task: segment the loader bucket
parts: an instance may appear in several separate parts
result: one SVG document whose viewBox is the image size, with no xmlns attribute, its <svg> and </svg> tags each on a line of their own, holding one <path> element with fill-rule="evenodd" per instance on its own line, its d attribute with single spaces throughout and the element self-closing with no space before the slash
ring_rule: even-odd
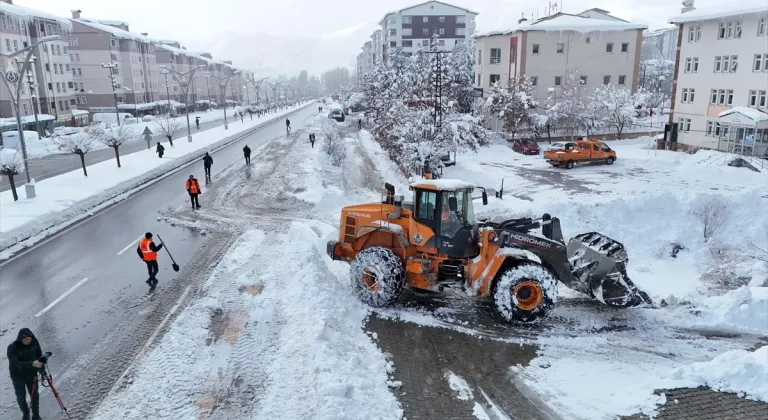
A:
<svg viewBox="0 0 768 420">
<path fill-rule="evenodd" d="M 647 294 L 637 288 L 627 275 L 626 268 L 628 258 L 626 250 L 621 243 L 601 234 L 593 232 L 578 235 L 570 240 L 567 245 L 567 256 L 574 279 L 578 284 L 568 287 L 587 292 L 594 298 L 610 306 L 619 307 L 629 307 L 652 304 L 651 300 Z"/>
</svg>

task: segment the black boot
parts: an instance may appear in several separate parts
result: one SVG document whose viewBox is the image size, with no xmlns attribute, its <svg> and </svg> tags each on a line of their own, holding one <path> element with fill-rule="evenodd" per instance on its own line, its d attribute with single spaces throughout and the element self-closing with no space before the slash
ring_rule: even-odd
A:
<svg viewBox="0 0 768 420">
<path fill-rule="evenodd" d="M 152 284 L 152 279 L 151 277 L 149 278 L 144 282 L 147 283 L 151 288 Z"/>
<path fill-rule="evenodd" d="M 42 420 L 42 418 L 38 415 L 40 414 L 33 414 L 32 419 L 30 420 Z"/>
<path fill-rule="evenodd" d="M 22 420 L 30 420 L 30 416 L 29 412 L 23 412 L 23 415 Z"/>
</svg>

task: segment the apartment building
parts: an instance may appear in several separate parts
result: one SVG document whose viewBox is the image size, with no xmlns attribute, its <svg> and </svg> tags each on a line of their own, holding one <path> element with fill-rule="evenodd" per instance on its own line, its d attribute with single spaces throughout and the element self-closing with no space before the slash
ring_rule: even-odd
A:
<svg viewBox="0 0 768 420">
<path fill-rule="evenodd" d="M 506 87 L 509 80 L 523 75 L 529 77 L 533 86 L 531 94 L 539 101 L 544 101 L 554 93 L 555 97 L 560 93 L 569 72 L 578 72 L 581 84 L 588 89 L 611 83 L 625 86 L 633 91 L 637 90 L 638 78 L 637 70 L 640 57 L 643 30 L 648 28 L 644 25 L 630 22 L 620 19 L 601 9 L 591 9 L 579 14 L 556 13 L 529 23 L 525 18 L 519 20 L 517 26 L 505 31 L 499 31 L 475 36 L 476 48 L 475 87 L 487 90 L 494 82 Z"/>
<path fill-rule="evenodd" d="M 641 54 L 641 59 L 651 59 L 662 58 L 667 60 L 674 61 L 676 53 L 678 33 L 678 27 L 675 27 L 658 29 L 653 31 L 646 31 L 643 36 L 643 42 Z"/>
<path fill-rule="evenodd" d="M 383 61 L 386 61 L 387 51 L 400 47 L 407 54 L 414 53 L 420 46 L 429 46 L 431 38 L 435 35 L 439 36 L 439 46 L 450 50 L 458 43 L 464 43 L 475 32 L 475 19 L 479 13 L 438 1 L 429 1 L 386 14 L 380 22 L 382 38 L 381 52 Z"/>
<path fill-rule="evenodd" d="M 14 5 L 11 0 L 3 0 L 0 4 L 0 52 L 9 55 L 38 42 L 43 37 L 57 35 L 59 39 L 40 44 L 34 54 L 35 62 L 31 69 L 32 80 L 37 84 L 34 94 L 38 100 L 33 101 L 29 89 L 27 76 L 23 75 L 22 93 L 20 97 L 20 105 L 22 116 L 29 116 L 37 111 L 39 119 L 46 124 L 69 122 L 72 118 L 72 109 L 75 105 L 73 80 L 70 70 L 70 61 L 68 51 L 68 45 L 71 25 L 68 20 L 43 12 Z M 7 118 L 15 115 L 10 97 L 4 84 L 0 88 L 0 117 Z M 3 66 L 11 65 L 6 58 L 2 58 Z"/>
<path fill-rule="evenodd" d="M 371 36 L 371 45 L 372 63 L 374 66 L 383 62 L 383 53 L 384 51 L 382 30 L 379 29 L 373 32 Z"/>
<path fill-rule="evenodd" d="M 372 42 L 368 40 L 363 46 L 362 51 L 357 57 L 357 66 L 356 70 L 357 80 L 358 85 L 362 85 L 364 82 L 368 74 L 370 74 L 374 64 L 374 58 Z"/>
<path fill-rule="evenodd" d="M 763 155 L 768 148 L 768 5 L 754 8 L 741 8 L 725 4 L 697 9 L 690 0 L 690 5 L 682 10 L 681 15 L 669 18 L 669 23 L 677 25 L 680 35 L 676 65 L 671 122 L 678 123 L 678 141 L 687 145 Z"/>
</svg>

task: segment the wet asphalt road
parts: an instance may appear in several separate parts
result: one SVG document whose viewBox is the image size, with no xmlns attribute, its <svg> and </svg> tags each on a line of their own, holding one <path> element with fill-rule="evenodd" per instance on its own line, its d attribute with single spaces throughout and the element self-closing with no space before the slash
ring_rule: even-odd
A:
<svg viewBox="0 0 768 420">
<path fill-rule="evenodd" d="M 201 281 L 199 273 L 206 270 L 220 252 L 225 251 L 226 241 L 201 235 L 195 231 L 172 227 L 157 220 L 158 211 L 189 204 L 183 185 L 189 173 L 197 173 L 203 183 L 202 164 L 195 163 L 189 171 L 182 170 L 34 248 L 0 265 L 0 369 L 0 420 L 20 418 L 7 370 L 6 347 L 15 339 L 19 328 L 28 327 L 39 337 L 43 350 L 55 353 L 49 363 L 56 387 L 72 412 L 76 410 L 81 415 L 93 409 L 97 399 L 103 397 L 140 348 L 183 293 L 184 285 Z M 135 248 L 140 237 L 146 230 L 161 235 L 182 268 L 181 273 L 174 273 L 168 256 L 163 250 L 159 256 L 160 269 L 158 289 L 152 301 L 144 301 L 148 288 L 144 281 L 147 277 L 146 267 L 136 254 Z M 214 159 L 213 176 L 231 164 L 243 161 L 242 148 L 246 143 L 253 149 L 285 134 L 284 119 L 280 119 L 222 150 L 212 153 Z M 53 396 L 46 389 L 41 396 L 41 415 L 47 419 L 61 418 L 60 410 Z M 318 112 L 313 105 L 289 115 L 295 127 Z M 207 205 L 205 192 L 200 198 L 202 207 Z"/>
<path fill-rule="evenodd" d="M 48 156 L 30 159 L 28 164 L 31 176 L 38 181 L 81 168 L 79 157 L 71 154 L 56 154 Z M 91 152 L 85 155 L 86 164 L 90 165 L 115 158 L 114 151 L 111 147 Z M 141 138 L 120 147 L 120 156 L 122 156 L 141 151 L 146 149 L 146 142 Z M 194 119 L 190 118 L 192 137 L 197 132 L 223 126 L 224 120 L 205 122 L 205 116 L 202 117 L 199 131 L 194 124 Z M 185 120 L 180 129 L 174 135 L 174 140 L 180 139 L 184 142 L 188 133 Z M 7 177 L 1 177 L 0 182 L 0 192 L 10 189 Z M 168 143 L 164 136 L 155 135 L 151 142 L 153 149 L 157 141 Z M 22 175 L 15 178 L 17 188 L 26 183 L 26 175 Z M 233 125 L 240 123 L 239 117 L 235 123 L 228 113 L 228 124 Z M 215 110 L 210 113 L 213 117 L 219 117 L 223 110 Z M 150 126 L 150 130 L 156 133 L 157 129 Z M 245 120 L 250 119 L 246 115 Z"/>
</svg>

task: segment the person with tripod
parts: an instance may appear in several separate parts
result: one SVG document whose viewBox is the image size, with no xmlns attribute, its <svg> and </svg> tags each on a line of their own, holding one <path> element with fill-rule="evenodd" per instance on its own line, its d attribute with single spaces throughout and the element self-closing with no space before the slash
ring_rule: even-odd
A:
<svg viewBox="0 0 768 420">
<path fill-rule="evenodd" d="M 39 413 L 39 394 L 37 384 L 38 369 L 45 367 L 43 363 L 39 361 L 43 356 L 39 342 L 29 328 L 22 328 L 19 332 L 16 340 L 7 347 L 10 374 L 18 405 L 23 414 L 22 420 L 30 420 L 30 407 L 27 403 L 26 396 L 28 391 L 30 397 L 32 420 L 41 420 Z"/>
</svg>

